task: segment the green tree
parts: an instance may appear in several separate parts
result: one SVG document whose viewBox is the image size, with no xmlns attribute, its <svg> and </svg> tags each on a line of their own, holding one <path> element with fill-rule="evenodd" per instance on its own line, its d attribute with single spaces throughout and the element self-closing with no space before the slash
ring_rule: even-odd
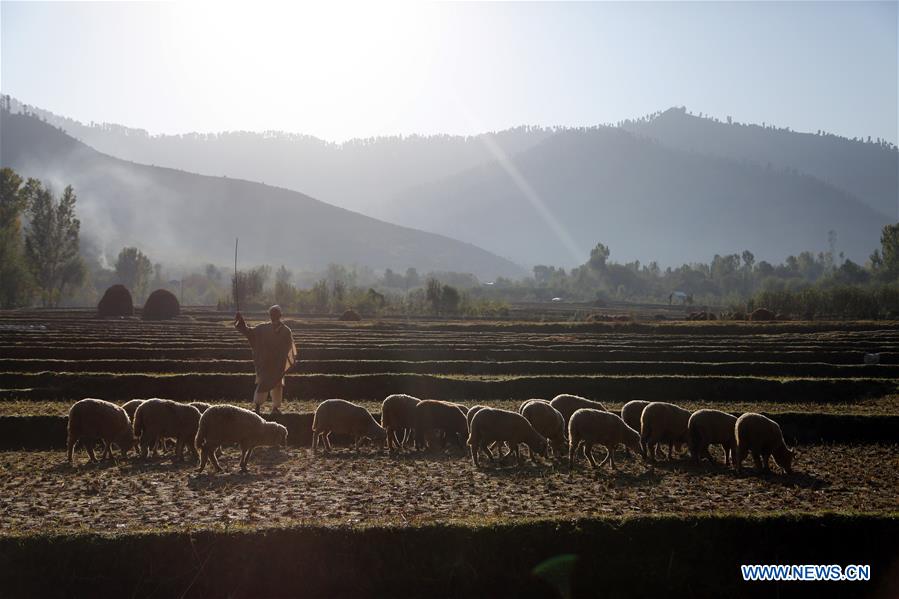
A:
<svg viewBox="0 0 899 599">
<path fill-rule="evenodd" d="M 142 302 L 146 295 L 150 278 L 153 274 L 153 265 L 148 257 L 135 247 L 126 247 L 121 250 L 116 260 L 115 271 L 117 280 L 131 290 L 138 302 Z"/>
<path fill-rule="evenodd" d="M 31 277 L 24 258 L 21 218 L 27 206 L 26 197 L 21 191 L 22 178 L 10 168 L 2 168 L 0 172 L 0 308 L 8 308 L 26 304 L 30 298 L 31 284 Z"/>
<path fill-rule="evenodd" d="M 66 187 L 58 202 L 49 189 L 43 187 L 36 179 L 29 179 L 23 190 L 27 200 L 30 225 L 25 236 L 25 256 L 39 292 L 42 306 L 57 306 L 65 295 L 66 289 L 72 289 L 83 283 L 85 271 L 79 252 L 79 240 L 80 222 L 75 215 L 76 196 L 71 186 Z"/>
<path fill-rule="evenodd" d="M 588 263 L 591 269 L 598 272 L 605 270 L 606 263 L 610 255 L 610 251 L 608 247 L 601 243 L 598 243 L 592 251 L 591 249 L 590 257 Z"/>
<path fill-rule="evenodd" d="M 426 300 L 431 306 L 434 313 L 438 315 L 440 314 L 442 291 L 442 285 L 436 278 L 429 278 L 426 282 Z"/>
<path fill-rule="evenodd" d="M 444 312 L 452 314 L 458 312 L 461 296 L 459 292 L 455 287 L 448 285 L 443 285 L 441 290 L 440 303 Z"/>
<path fill-rule="evenodd" d="M 880 252 L 883 268 L 887 277 L 893 279 L 899 277 L 899 223 L 891 225 L 887 225 L 883 227 L 881 238 L 881 252 Z"/>
</svg>

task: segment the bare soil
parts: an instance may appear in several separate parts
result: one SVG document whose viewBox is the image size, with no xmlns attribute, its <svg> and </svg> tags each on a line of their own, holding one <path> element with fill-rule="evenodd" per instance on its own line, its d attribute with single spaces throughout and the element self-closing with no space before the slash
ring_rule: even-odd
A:
<svg viewBox="0 0 899 599">
<path fill-rule="evenodd" d="M 846 511 L 895 512 L 899 503 L 899 453 L 895 445 L 817 445 L 800 447 L 794 475 L 756 474 L 749 459 L 741 476 L 721 464 L 694 466 L 687 461 L 661 462 L 654 467 L 619 454 L 618 471 L 592 470 L 582 459 L 572 472 L 561 463 L 517 466 L 511 461 L 477 470 L 458 448 L 441 455 L 390 455 L 369 445 L 358 453 L 339 447 L 329 456 L 313 456 L 308 449 L 257 449 L 247 474 L 238 472 L 238 450 L 228 449 L 221 461 L 226 473 L 196 475 L 196 463 L 173 464 L 169 457 L 143 462 L 132 458 L 115 463 L 87 464 L 86 453 L 77 454 L 74 468 L 66 464 L 64 452 L 0 452 L 0 534 L 25 534 L 51 530 L 66 532 L 90 530 L 114 533 L 140 530 L 283 526 L 304 523 L 338 525 L 390 524 L 398 526 L 437 521 L 502 521 L 519 518 L 712 512 L 733 513 Z M 598 460 L 605 454 L 602 448 L 596 450 Z"/>
</svg>

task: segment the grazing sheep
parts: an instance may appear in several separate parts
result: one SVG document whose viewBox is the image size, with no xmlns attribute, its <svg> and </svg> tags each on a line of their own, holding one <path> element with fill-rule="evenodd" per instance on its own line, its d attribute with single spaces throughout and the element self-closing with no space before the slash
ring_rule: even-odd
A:
<svg viewBox="0 0 899 599">
<path fill-rule="evenodd" d="M 521 457 L 519 451 L 519 446 L 522 442 L 528 446 L 532 461 L 537 464 L 536 454 L 547 456 L 548 442 L 546 438 L 536 431 L 529 421 L 522 415 L 511 411 L 492 408 L 483 408 L 476 413 L 471 422 L 471 430 L 467 443 L 470 448 L 472 460 L 475 467 L 479 467 L 478 454 L 481 449 L 487 451 L 487 447 L 494 442 L 499 443 L 506 442 L 511 448 L 511 452 L 515 454 L 517 463 L 521 465 Z"/>
<path fill-rule="evenodd" d="M 583 443 L 583 452 L 593 467 L 598 467 L 591 451 L 594 444 L 603 445 L 607 451 L 607 456 L 598 466 L 599 468 L 608 461 L 611 469 L 615 470 L 614 455 L 614 450 L 619 443 L 641 454 L 645 458 L 645 451 L 640 441 L 640 435 L 637 431 L 626 424 L 616 413 L 587 408 L 577 410 L 570 419 L 568 428 L 569 446 L 569 468 L 573 467 L 575 455 L 580 444 Z"/>
<path fill-rule="evenodd" d="M 146 400 L 138 399 L 132 399 L 121 406 L 124 411 L 128 414 L 129 419 L 133 422 L 136 409 Z"/>
<path fill-rule="evenodd" d="M 566 431 L 563 417 L 550 403 L 542 400 L 531 400 L 521 407 L 521 415 L 528 420 L 535 430 L 550 441 L 554 455 L 564 455 L 564 450 L 566 443 Z"/>
<path fill-rule="evenodd" d="M 468 428 L 467 413 L 463 413 L 456 404 L 435 400 L 424 400 L 415 406 L 414 423 L 416 446 L 420 451 L 429 447 L 436 431 L 438 431 L 448 439 L 454 439 L 459 447 L 464 450 L 464 444 L 468 434 Z"/>
<path fill-rule="evenodd" d="M 725 458 L 725 465 L 729 465 L 736 447 L 735 432 L 736 417 L 723 411 L 711 409 L 700 409 L 691 415 L 688 422 L 688 443 L 693 461 L 698 464 L 701 457 L 705 457 L 711 461 L 714 461 L 708 450 L 709 444 L 720 444 L 724 450 Z"/>
<path fill-rule="evenodd" d="M 194 402 L 190 402 L 188 405 L 192 406 L 198 410 L 202 415 L 212 404 L 205 402 L 196 401 Z"/>
<path fill-rule="evenodd" d="M 476 413 L 481 410 L 487 408 L 487 406 L 481 405 L 475 405 L 469 409 L 468 413 L 466 417 L 467 419 L 467 424 L 470 431 L 471 421 Z"/>
<path fill-rule="evenodd" d="M 313 440 L 312 449 L 314 454 L 321 438 L 325 454 L 331 450 L 330 435 L 333 432 L 352 436 L 354 441 L 354 450 L 358 452 L 360 441 L 364 438 L 368 438 L 376 442 L 384 442 L 387 437 L 385 430 L 365 408 L 341 399 L 329 399 L 320 403 L 315 412 L 312 427 Z"/>
<path fill-rule="evenodd" d="M 673 404 L 662 402 L 652 402 L 644 408 L 641 417 L 641 443 L 645 451 L 651 459 L 655 459 L 657 449 L 660 443 L 668 443 L 668 460 L 672 459 L 673 447 L 675 443 L 679 445 L 688 441 L 688 423 L 691 412 Z"/>
<path fill-rule="evenodd" d="M 631 400 L 622 406 L 620 414 L 621 419 L 630 427 L 639 431 L 641 428 L 641 418 L 644 408 L 652 402 L 645 400 L 640 400 Z"/>
<path fill-rule="evenodd" d="M 518 413 L 522 414 L 525 407 L 532 402 L 541 402 L 547 404 L 551 403 L 547 400 L 543 399 L 532 398 L 534 399 L 529 399 L 522 402 L 519 406 Z"/>
<path fill-rule="evenodd" d="M 156 447 L 157 443 L 164 438 L 171 437 L 176 439 L 174 461 L 182 461 L 185 444 L 194 458 L 198 457 L 192 442 L 196 436 L 201 415 L 198 409 L 190 405 L 165 399 L 153 398 L 145 401 L 137 408 L 133 423 L 134 437 L 140 439 L 140 454 L 142 458 L 147 459 L 150 447 Z"/>
<path fill-rule="evenodd" d="M 387 446 L 388 450 L 403 448 L 408 441 L 414 428 L 414 408 L 421 400 L 406 394 L 393 394 L 386 397 L 382 403 L 381 416 L 381 425 L 384 429 L 387 437 Z M 401 441 L 397 436 L 398 432 L 404 434 Z"/>
<path fill-rule="evenodd" d="M 124 409 L 113 403 L 99 399 L 85 398 L 74 403 L 69 412 L 67 430 L 67 460 L 70 465 L 73 461 L 73 452 L 75 444 L 80 441 L 85 448 L 92 463 L 97 462 L 94 452 L 94 445 L 97 440 L 102 440 L 104 447 L 102 459 L 112 459 L 112 443 L 118 444 L 123 457 L 127 457 L 127 453 L 134 445 L 130 419 Z"/>
<path fill-rule="evenodd" d="M 232 405 L 213 405 L 201 415 L 195 440 L 195 448 L 200 452 L 201 460 L 198 472 L 202 472 L 209 459 L 217 472 L 222 471 L 214 451 L 219 447 L 235 443 L 239 444 L 241 449 L 240 469 L 246 471 L 248 461 L 254 448 L 261 445 L 284 446 L 289 432 L 283 425 L 267 421 L 252 411 Z"/>
<path fill-rule="evenodd" d="M 741 472 L 743 459 L 751 452 L 757 469 L 766 472 L 770 471 L 769 457 L 773 456 L 777 464 L 788 474 L 792 474 L 792 464 L 795 453 L 786 446 L 780 426 L 772 420 L 760 414 L 754 413 L 747 413 L 742 415 L 736 420 L 735 433 L 737 447 L 734 462 L 737 473 Z"/>
<path fill-rule="evenodd" d="M 584 398 L 576 395 L 566 394 L 559 394 L 549 403 L 563 415 L 566 430 L 571 416 L 576 410 L 583 408 L 588 408 L 606 411 L 605 407 L 602 403 Z"/>
</svg>

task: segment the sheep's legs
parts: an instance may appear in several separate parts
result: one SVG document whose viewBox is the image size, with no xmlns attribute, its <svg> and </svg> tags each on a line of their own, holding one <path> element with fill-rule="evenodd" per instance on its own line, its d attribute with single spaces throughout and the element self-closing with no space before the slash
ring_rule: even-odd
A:
<svg viewBox="0 0 899 599">
<path fill-rule="evenodd" d="M 92 440 L 89 442 L 84 444 L 88 454 L 91 463 L 95 463 L 98 461 L 95 455 L 94 450 L 94 441 Z"/>
<path fill-rule="evenodd" d="M 607 454 L 603 460 L 596 466 L 594 463 L 594 467 L 596 467 L 600 468 L 608 462 L 612 462 L 612 451 L 614 451 L 607 446 L 605 446 L 605 448 L 607 452 Z"/>
<path fill-rule="evenodd" d="M 322 439 L 324 446 L 325 453 L 329 453 L 332 448 L 329 437 L 330 435 L 330 430 L 323 433 Z"/>
<path fill-rule="evenodd" d="M 217 472 L 221 472 L 222 470 L 214 451 L 209 451 L 208 453 L 209 459 L 212 464 Z M 205 452 L 205 447 L 204 450 Z"/>
<path fill-rule="evenodd" d="M 752 450 L 752 455 L 755 466 L 758 471 L 762 471 L 763 467 L 760 454 L 756 451 Z"/>
<path fill-rule="evenodd" d="M 73 463 L 73 455 L 74 447 L 77 441 L 73 434 L 69 434 L 67 437 L 67 460 L 70 465 Z"/>
</svg>

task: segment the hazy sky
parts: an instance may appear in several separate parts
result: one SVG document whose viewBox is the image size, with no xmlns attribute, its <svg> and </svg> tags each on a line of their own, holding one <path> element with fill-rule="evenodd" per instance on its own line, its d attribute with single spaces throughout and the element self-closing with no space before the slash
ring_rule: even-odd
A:
<svg viewBox="0 0 899 599">
<path fill-rule="evenodd" d="M 872 135 L 897 142 L 897 2 L 838 2 L 449 4 L 328 4 L 192 3 L 53 4 L 1 2 L 0 88 L 20 100 L 79 120 L 114 122 L 159 133 L 274 129 L 305 133 L 332 140 L 396 133 L 468 133 L 526 124 L 571 125 L 606 123 L 682 104 L 693 112 L 813 131 L 821 129 L 851 137 Z"/>
</svg>

